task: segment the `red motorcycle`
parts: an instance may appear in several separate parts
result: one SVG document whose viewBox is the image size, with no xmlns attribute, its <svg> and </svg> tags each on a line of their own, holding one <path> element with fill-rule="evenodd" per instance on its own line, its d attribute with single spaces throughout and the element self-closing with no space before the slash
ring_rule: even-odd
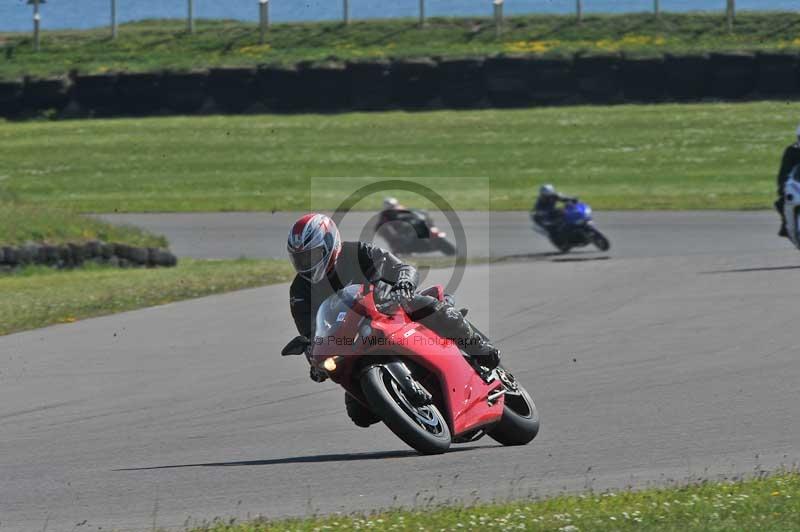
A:
<svg viewBox="0 0 800 532">
<path fill-rule="evenodd" d="M 282 355 L 306 354 L 314 371 L 340 385 L 354 398 L 388 426 L 395 435 L 422 454 L 438 454 L 447 451 L 452 443 L 468 443 L 487 435 L 504 445 L 525 445 L 535 438 L 539 429 L 539 415 L 532 398 L 510 373 L 501 367 L 490 371 L 472 364 L 453 341 L 443 339 L 424 326 L 410 319 L 399 304 L 375 296 L 375 288 L 368 285 L 351 285 L 328 297 L 319 308 L 316 318 L 316 336 L 313 342 L 298 336 L 284 348 Z M 423 293 L 444 300 L 443 287 L 435 286 Z"/>
</svg>

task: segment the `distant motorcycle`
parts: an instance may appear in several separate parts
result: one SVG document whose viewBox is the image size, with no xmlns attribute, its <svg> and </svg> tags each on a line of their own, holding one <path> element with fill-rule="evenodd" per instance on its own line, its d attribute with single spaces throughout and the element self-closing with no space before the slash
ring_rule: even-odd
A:
<svg viewBox="0 0 800 532">
<path fill-rule="evenodd" d="M 375 229 L 377 234 L 386 240 L 392 252 L 400 254 L 414 253 L 441 252 L 448 256 L 456 255 L 456 247 L 446 238 L 447 234 L 435 226 L 432 219 L 428 213 L 422 210 L 406 209 L 399 210 L 394 209 L 381 212 Z"/>
<path fill-rule="evenodd" d="M 569 252 L 572 248 L 585 246 L 593 244 L 601 251 L 608 251 L 610 247 L 610 240 L 595 227 L 592 217 L 592 209 L 588 204 L 578 201 L 566 203 L 561 219 L 551 225 L 543 225 L 536 220 L 535 214 L 531 213 L 534 231 L 547 237 L 556 248 L 563 253 Z"/>
<path fill-rule="evenodd" d="M 790 173 L 788 178 L 784 187 L 784 214 L 786 222 L 786 228 L 789 238 L 798 249 L 800 249 L 800 166 L 796 166 Z"/>
</svg>

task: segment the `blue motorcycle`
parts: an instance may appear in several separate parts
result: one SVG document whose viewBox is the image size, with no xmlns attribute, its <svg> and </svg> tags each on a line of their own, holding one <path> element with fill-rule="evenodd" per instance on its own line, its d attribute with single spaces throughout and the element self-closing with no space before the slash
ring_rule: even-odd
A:
<svg viewBox="0 0 800 532">
<path fill-rule="evenodd" d="M 566 203 L 560 217 L 544 218 L 533 213 L 531 215 L 535 231 L 547 237 L 556 248 L 563 253 L 567 253 L 573 248 L 594 245 L 601 251 L 609 251 L 611 242 L 595 226 L 592 220 L 592 209 L 588 204 L 578 201 Z"/>
</svg>

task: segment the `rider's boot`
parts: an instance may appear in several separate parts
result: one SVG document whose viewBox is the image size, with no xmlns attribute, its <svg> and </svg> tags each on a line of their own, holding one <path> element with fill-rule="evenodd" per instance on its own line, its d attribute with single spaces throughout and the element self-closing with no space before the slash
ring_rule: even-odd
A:
<svg viewBox="0 0 800 532">
<path fill-rule="evenodd" d="M 357 426 L 365 428 L 382 420 L 348 393 L 345 393 L 345 405 L 348 416 Z"/>
<path fill-rule="evenodd" d="M 491 370 L 497 367 L 500 362 L 500 353 L 498 349 L 490 343 L 487 337 L 470 324 L 473 334 L 471 338 L 466 343 L 462 350 L 466 353 L 481 366 Z"/>
<path fill-rule="evenodd" d="M 483 340 L 480 340 L 474 344 L 474 347 L 464 349 L 465 352 L 481 366 L 490 370 L 495 369 L 500 363 L 500 351 L 490 343 Z"/>
</svg>

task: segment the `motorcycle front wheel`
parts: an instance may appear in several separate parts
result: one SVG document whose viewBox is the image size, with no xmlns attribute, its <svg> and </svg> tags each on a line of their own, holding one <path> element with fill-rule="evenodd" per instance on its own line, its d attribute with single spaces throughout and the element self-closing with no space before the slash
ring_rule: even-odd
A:
<svg viewBox="0 0 800 532">
<path fill-rule="evenodd" d="M 506 446 L 524 445 L 530 442 L 537 436 L 540 426 L 540 420 L 538 411 L 531 396 L 518 382 L 514 381 L 515 390 L 506 385 L 506 392 L 504 396 L 504 409 L 501 420 L 486 433 L 496 441 Z"/>
<path fill-rule="evenodd" d="M 605 252 L 610 249 L 610 240 L 598 230 L 592 227 L 592 241 L 597 248 L 601 251 Z"/>
<path fill-rule="evenodd" d="M 440 239 L 436 239 L 436 246 L 444 255 L 448 256 L 452 256 L 456 254 L 456 247 L 452 243 L 447 240 L 443 238 L 438 238 Z"/>
<path fill-rule="evenodd" d="M 448 450 L 452 440 L 449 428 L 443 416 L 436 406 L 432 404 L 419 407 L 414 406 L 406 397 L 401 387 L 383 366 L 377 365 L 371 367 L 361 375 L 360 385 L 370 407 L 383 421 L 391 431 L 407 444 L 422 454 L 441 454 Z"/>
</svg>

